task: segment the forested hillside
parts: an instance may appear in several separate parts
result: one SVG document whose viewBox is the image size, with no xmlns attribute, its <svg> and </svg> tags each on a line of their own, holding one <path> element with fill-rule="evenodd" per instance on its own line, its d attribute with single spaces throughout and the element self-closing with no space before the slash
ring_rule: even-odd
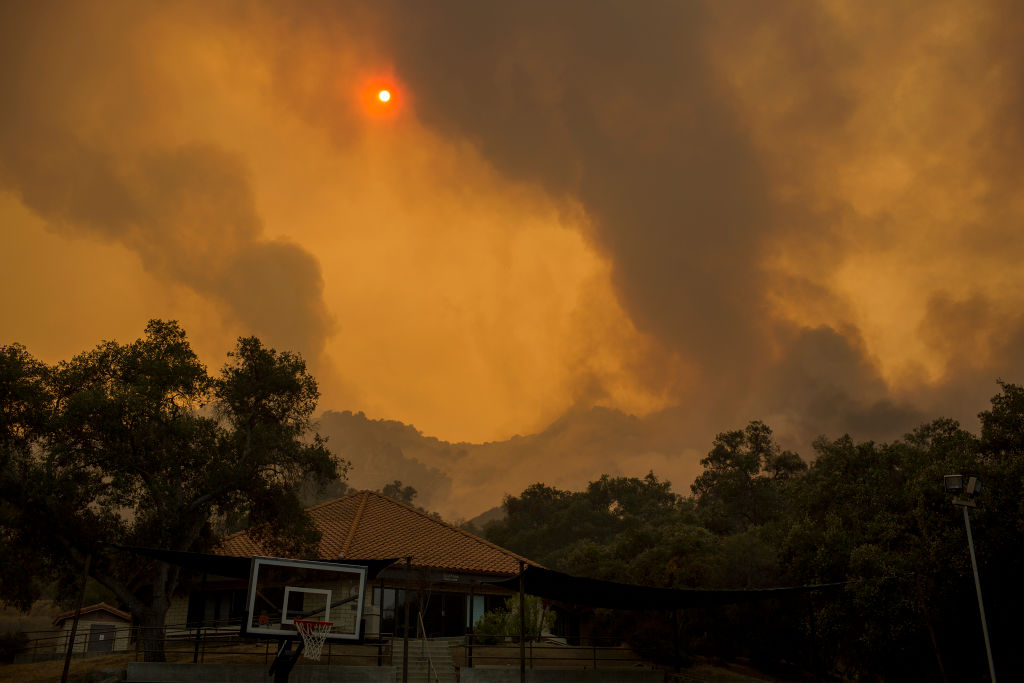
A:
<svg viewBox="0 0 1024 683">
<path fill-rule="evenodd" d="M 1024 387 L 1004 384 L 982 414 L 980 435 L 971 434 L 953 420 L 937 419 L 890 443 L 859 442 L 851 436 L 818 439 L 811 462 L 778 447 L 768 426 L 756 421 L 739 430 L 719 434 L 702 463 L 704 471 L 684 496 L 652 473 L 643 478 L 602 477 L 581 491 L 568 491 L 537 484 L 503 501 L 507 518 L 486 525 L 487 538 L 554 569 L 590 577 L 664 587 L 745 588 L 849 582 L 841 591 L 726 608 L 687 610 L 679 615 L 683 651 L 731 658 L 746 657 L 766 667 L 785 667 L 870 680 L 984 680 L 987 666 L 962 510 L 943 489 L 943 475 L 957 473 L 977 477 L 984 483 L 971 519 L 997 672 L 1007 680 L 1021 680 L 1024 670 L 1016 641 L 1024 568 Z M 621 612 L 596 615 L 605 632 L 620 634 L 662 658 L 670 657 L 672 633 L 667 615 Z"/>
</svg>

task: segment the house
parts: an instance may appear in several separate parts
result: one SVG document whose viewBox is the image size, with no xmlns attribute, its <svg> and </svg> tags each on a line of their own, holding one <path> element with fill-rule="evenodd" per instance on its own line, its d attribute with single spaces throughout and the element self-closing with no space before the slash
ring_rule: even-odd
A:
<svg viewBox="0 0 1024 683">
<path fill-rule="evenodd" d="M 402 633 L 406 600 L 410 601 L 411 633 L 415 634 L 419 615 L 427 636 L 460 636 L 487 611 L 499 607 L 513 593 L 494 583 L 518 576 L 521 566 L 538 566 L 531 561 L 413 507 L 371 491 L 360 491 L 310 507 L 307 511 L 322 537 L 314 559 L 337 561 L 397 560 L 368 582 L 363 604 L 364 638 L 388 637 Z M 183 601 L 173 606 L 166 623 L 212 624 L 229 620 L 235 623 L 244 615 L 245 585 L 236 579 L 207 577 L 204 591 L 195 586 L 186 607 Z M 242 558 L 274 555 L 248 530 L 224 538 L 214 552 L 219 555 Z"/>
<path fill-rule="evenodd" d="M 80 614 L 72 652 L 96 654 L 128 651 L 131 633 L 131 615 L 104 603 L 99 603 L 87 607 L 83 607 Z M 75 609 L 56 615 L 52 625 L 59 630 L 60 637 L 55 648 L 59 652 L 66 652 L 70 640 L 75 614 Z"/>
</svg>

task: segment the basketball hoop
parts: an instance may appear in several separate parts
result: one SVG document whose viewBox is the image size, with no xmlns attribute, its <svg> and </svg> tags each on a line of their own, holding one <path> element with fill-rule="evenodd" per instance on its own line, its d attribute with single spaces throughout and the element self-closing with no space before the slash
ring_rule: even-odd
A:
<svg viewBox="0 0 1024 683">
<path fill-rule="evenodd" d="M 302 638 L 304 645 L 303 657 L 318 661 L 325 641 L 328 634 L 334 623 L 332 622 L 296 619 L 293 622 L 296 629 Z"/>
</svg>

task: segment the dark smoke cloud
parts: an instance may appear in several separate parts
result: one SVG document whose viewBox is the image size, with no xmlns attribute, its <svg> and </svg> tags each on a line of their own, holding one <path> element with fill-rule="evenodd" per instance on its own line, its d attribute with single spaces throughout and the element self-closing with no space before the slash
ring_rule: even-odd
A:
<svg viewBox="0 0 1024 683">
<path fill-rule="evenodd" d="M 400 70 L 415 88 L 418 111 L 425 121 L 452 135 L 474 139 L 491 160 L 510 175 L 538 182 L 553 193 L 567 193 L 581 200 L 592 220 L 594 241 L 613 258 L 618 292 L 637 324 L 700 359 L 709 373 L 737 379 L 764 360 L 756 340 L 763 335 L 765 281 L 756 260 L 772 218 L 762 168 L 720 85 L 714 79 L 702 49 L 707 20 L 699 3 L 656 3 L 638 9 L 626 3 L 454 3 L 401 4 L 402 21 L 394 21 L 393 45 Z"/>
<path fill-rule="evenodd" d="M 252 60 L 267 71 L 267 101 L 317 127 L 339 155 L 350 154 L 369 127 L 346 85 L 363 66 L 394 74 L 408 104 L 403 125 L 373 127 L 374 135 L 436 152 L 446 143 L 481 154 L 500 180 L 581 212 L 587 241 L 609 261 L 616 297 L 646 342 L 615 351 L 622 366 L 669 407 L 638 420 L 592 408 L 617 390 L 587 362 L 592 347 L 582 343 L 572 392 L 580 404 L 535 436 L 459 449 L 459 472 L 439 489 L 494 502 L 494 487 L 538 477 L 569 486 L 632 459 L 628 473 L 645 473 L 644 463 L 686 463 L 672 475 L 680 489 L 716 432 L 764 418 L 802 453 L 819 433 L 888 440 L 938 415 L 972 421 L 996 389 L 995 379 L 1024 382 L 1023 206 L 1019 194 L 1024 175 L 1024 4 L 1007 0 L 879 3 L 538 1 L 497 2 L 389 0 L 375 5 L 331 1 L 286 5 L 175 4 L 184 35 L 208 27 L 217 40 L 244 33 Z M 220 302 L 229 313 L 281 345 L 319 351 L 330 327 L 317 260 L 300 246 L 265 238 L 245 165 L 215 139 L 165 140 L 145 126 L 181 105 L 154 82 L 136 29 L 152 20 L 153 6 L 132 3 L 99 12 L 82 5 L 8 4 L 0 9 L 0 183 L 58 229 L 127 245 L 152 270 Z M 444 472 L 453 451 L 407 445 L 381 456 Z M 429 167 L 372 158 L 398 180 Z M 525 462 L 527 471 L 506 477 L 510 461 Z M 494 374 L 517 380 L 512 362 Z M 443 162 L 461 170 L 464 159 L 454 153 Z M 429 353 L 411 339 L 409 357 Z"/>
<path fill-rule="evenodd" d="M 773 422 L 781 438 L 788 440 L 795 446 L 810 435 L 851 433 L 859 438 L 897 438 L 929 416 L 892 400 L 887 386 L 855 332 L 847 331 L 845 335 L 826 327 L 793 331 L 785 346 L 785 355 L 770 368 L 757 391 L 752 410 L 767 416 L 778 416 Z"/>
<path fill-rule="evenodd" d="M 315 360 L 322 350 L 332 322 L 321 297 L 323 286 L 318 260 L 296 244 L 265 239 L 245 167 L 234 155 L 209 142 L 167 145 L 140 135 L 137 127 L 145 125 L 163 99 L 155 84 L 146 83 L 146 49 L 132 41 L 142 8 L 131 4 L 106 14 L 84 5 L 15 4 L 6 4 L 0 17 L 3 68 L 0 72 L 0 187 L 15 192 L 25 205 L 50 222 L 53 230 L 119 243 L 136 252 L 146 270 L 211 298 L 248 333 L 256 333 L 275 346 L 300 351 Z"/>
<path fill-rule="evenodd" d="M 992 392 L 994 372 L 1020 370 L 1006 358 L 1020 354 L 1004 344 L 983 358 L 975 346 L 950 348 L 930 337 L 954 371 L 943 380 L 893 387 L 862 340 L 855 318 L 835 296 L 806 296 L 819 285 L 766 270 L 766 260 L 783 239 L 813 264 L 803 268 L 812 277 L 827 278 L 852 252 L 896 249 L 894 237 L 923 229 L 907 222 L 908 206 L 894 205 L 871 215 L 836 191 L 844 149 L 854 149 L 865 112 L 880 101 L 879 117 L 897 117 L 904 108 L 949 102 L 968 93 L 995 99 L 991 114 L 972 104 L 959 106 L 989 119 L 963 149 L 949 147 L 948 135 L 958 124 L 937 107 L 922 130 L 897 131 L 883 118 L 864 141 L 894 154 L 912 143 L 967 157 L 947 159 L 992 182 L 980 205 L 985 228 L 943 216 L 954 236 L 942 256 L 955 258 L 957 248 L 1005 267 L 1021 256 L 1021 208 L 1007 194 L 1021 176 L 1022 46 L 1018 5 L 994 2 L 966 15 L 956 3 L 912 3 L 866 11 L 792 3 L 480 3 L 454 2 L 393 4 L 383 24 L 400 71 L 414 89 L 419 117 L 450 136 L 472 140 L 502 172 L 580 200 L 591 219 L 594 243 L 612 259 L 618 293 L 634 321 L 700 369 L 699 389 L 679 390 L 678 399 L 724 427 L 743 416 L 775 415 L 804 440 L 819 432 L 856 431 L 863 437 L 894 437 L 928 416 L 925 407 L 969 418 L 953 387 L 974 383 L 972 398 Z M 831 323 L 806 326 L 777 318 L 770 301 L 803 290 L 794 300 L 827 309 Z M 743 73 L 727 71 L 729 52 L 749 54 L 761 102 L 743 102 Z M 923 290 L 916 296 L 931 328 L 955 312 L 941 310 Z M 932 193 L 957 180 L 923 167 L 917 183 Z M 974 334 L 991 338 L 999 323 L 973 316 Z M 982 73 L 1005 82 L 985 93 L 971 92 Z M 932 68 L 941 79 L 915 83 L 916 71 Z M 908 265 L 922 257 L 906 252 Z"/>
<path fill-rule="evenodd" d="M 1024 373 L 1024 316 L 1019 309 L 1011 309 L 977 293 L 960 297 L 941 292 L 930 299 L 919 332 L 932 348 L 939 349 L 948 360 L 944 367 L 939 391 L 930 396 L 928 406 L 933 413 L 961 418 L 974 429 L 978 426 L 974 417 L 998 391 L 994 379 L 1020 383 Z M 990 377 L 990 382 L 978 381 Z"/>
<path fill-rule="evenodd" d="M 579 198 L 591 218 L 595 243 L 612 259 L 618 294 L 636 323 L 699 367 L 700 390 L 683 391 L 680 400 L 701 402 L 718 419 L 735 419 L 754 378 L 769 372 L 768 394 L 801 395 L 789 409 L 820 405 L 821 398 L 848 397 L 831 405 L 833 411 L 854 411 L 866 383 L 881 401 L 886 391 L 860 349 L 834 330 L 796 332 L 772 319 L 768 298 L 775 285 L 762 264 L 773 237 L 793 229 L 789 221 L 810 212 L 771 201 L 771 179 L 726 86 L 718 76 L 707 44 L 717 26 L 700 3 L 654 3 L 639 7 L 616 2 L 502 4 L 453 2 L 404 5 L 394 10 L 392 42 L 401 71 L 415 88 L 419 115 L 450 135 L 471 138 L 506 173 Z M 804 125 L 803 118 L 826 128 L 845 117 L 848 101 L 829 84 L 827 60 L 812 59 L 827 47 L 798 34 L 786 59 L 791 67 L 808 60 L 810 81 L 829 91 L 808 95 L 808 108 L 794 115 L 793 125 Z M 753 7 L 746 31 L 772 18 Z M 845 357 L 829 364 L 806 360 L 808 356 L 824 358 L 840 349 Z M 822 428 L 821 415 L 801 418 Z M 770 397 L 758 409 L 778 407 Z M 827 427 L 843 422 L 829 415 Z"/>
</svg>

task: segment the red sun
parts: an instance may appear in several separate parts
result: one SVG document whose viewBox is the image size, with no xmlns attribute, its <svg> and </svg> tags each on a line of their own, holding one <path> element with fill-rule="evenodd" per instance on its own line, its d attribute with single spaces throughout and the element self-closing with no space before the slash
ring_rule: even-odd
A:
<svg viewBox="0 0 1024 683">
<path fill-rule="evenodd" d="M 404 107 L 405 103 L 404 90 L 393 75 L 383 76 L 377 75 L 363 79 L 360 88 L 359 100 L 363 114 L 372 119 L 387 119 L 396 117 Z"/>
</svg>

